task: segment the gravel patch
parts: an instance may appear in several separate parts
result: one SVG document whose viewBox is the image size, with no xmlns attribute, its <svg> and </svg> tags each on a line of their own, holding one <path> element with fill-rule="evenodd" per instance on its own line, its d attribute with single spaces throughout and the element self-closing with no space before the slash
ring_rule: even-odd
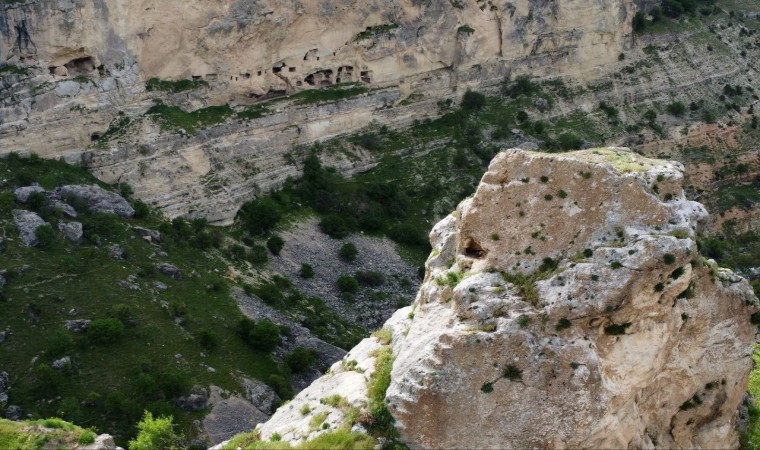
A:
<svg viewBox="0 0 760 450">
<path fill-rule="evenodd" d="M 279 234 L 286 243 L 280 254 L 270 259 L 270 267 L 290 279 L 296 287 L 310 297 L 320 297 L 332 309 L 351 322 L 371 330 L 378 329 L 398 308 L 408 305 L 413 301 L 420 284 L 416 268 L 405 261 L 397 254 L 394 243 L 390 239 L 353 234 L 342 240 L 333 239 L 319 230 L 317 218 L 310 218 Z M 358 271 L 379 271 L 385 276 L 385 282 L 378 287 L 361 286 L 355 298 L 343 296 L 337 286 L 337 279 L 344 275 L 354 275 Z M 349 263 L 340 259 L 338 253 L 341 246 L 349 242 L 353 243 L 358 249 L 357 259 Z M 300 271 L 303 262 L 313 267 L 315 275 L 310 279 L 301 278 Z"/>
</svg>

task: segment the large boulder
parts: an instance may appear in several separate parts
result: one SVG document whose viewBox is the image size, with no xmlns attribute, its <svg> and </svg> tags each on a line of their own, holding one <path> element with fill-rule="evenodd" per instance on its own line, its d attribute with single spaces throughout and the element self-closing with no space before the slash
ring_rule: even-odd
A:
<svg viewBox="0 0 760 450">
<path fill-rule="evenodd" d="M 29 196 L 33 193 L 37 192 L 46 193 L 45 189 L 41 186 L 37 184 L 33 184 L 33 185 L 16 188 L 13 192 L 16 199 L 18 201 L 21 203 L 27 203 Z"/>
<path fill-rule="evenodd" d="M 47 224 L 40 216 L 33 212 L 24 210 L 13 210 L 12 212 L 13 220 L 22 241 L 26 246 L 36 246 L 38 243 L 36 232 L 37 228 Z"/>
<path fill-rule="evenodd" d="M 759 306 L 748 282 L 700 256 L 693 237 L 706 213 L 702 206 L 683 197 L 681 164 L 643 158 L 624 149 L 610 148 L 553 155 L 513 150 L 496 155 L 474 196 L 460 204 L 457 211 L 437 224 L 431 233 L 432 253 L 426 264 L 427 273 L 414 304 L 395 313 L 376 337 L 365 339 L 344 358 L 256 430 L 264 441 L 276 435 L 292 443 L 314 438 L 320 431 L 310 425 L 317 415 L 331 429 L 346 425 L 348 407 L 360 408 L 356 430 L 375 421 L 367 386 L 380 366 L 391 373 L 385 401 L 401 440 L 411 448 L 705 448 L 738 448 L 735 422 L 751 371 L 755 328 L 750 319 Z M 334 395 L 340 395 L 344 406 L 332 407 Z"/>
<path fill-rule="evenodd" d="M 65 238 L 73 242 L 80 243 L 83 237 L 83 225 L 79 222 L 68 222 L 58 221 L 58 228 Z"/>
<path fill-rule="evenodd" d="M 5 418 L 9 420 L 16 421 L 20 420 L 23 416 L 23 411 L 21 407 L 17 405 L 11 405 L 6 408 L 5 414 Z"/>
<path fill-rule="evenodd" d="M 168 263 L 159 263 L 155 265 L 159 272 L 172 279 L 177 280 L 182 280 L 182 274 L 180 269 L 173 265 Z"/>
<path fill-rule="evenodd" d="M 700 256 L 693 238 L 700 221 L 707 215 L 702 206 L 683 197 L 681 164 L 647 159 L 623 149 L 591 149 L 557 156 L 510 150 L 495 157 L 474 196 L 460 204 L 456 212 L 437 225 L 431 237 L 434 249 L 409 332 L 398 344 L 386 401 L 403 440 L 414 448 L 456 448 L 464 443 L 476 448 L 523 447 L 629 448 L 633 447 L 730 448 L 738 445 L 734 422 L 751 370 L 755 327 L 749 319 L 759 304 L 746 281 Z"/>
<path fill-rule="evenodd" d="M 134 216 L 134 210 L 128 202 L 121 196 L 112 192 L 107 191 L 99 186 L 95 185 L 66 185 L 60 187 L 56 190 L 56 194 L 64 200 L 68 200 L 73 198 L 85 201 L 89 210 L 96 213 L 115 214 L 126 218 Z"/>
</svg>

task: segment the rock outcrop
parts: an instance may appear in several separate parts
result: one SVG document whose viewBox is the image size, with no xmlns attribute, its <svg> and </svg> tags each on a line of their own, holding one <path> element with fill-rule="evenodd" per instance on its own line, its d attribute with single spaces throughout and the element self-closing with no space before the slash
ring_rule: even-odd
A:
<svg viewBox="0 0 760 450">
<path fill-rule="evenodd" d="M 36 246 L 39 242 L 36 235 L 37 228 L 49 224 L 43 220 L 40 216 L 33 212 L 24 210 L 13 210 L 12 213 L 14 224 L 16 227 L 20 238 L 26 246 Z"/>
<path fill-rule="evenodd" d="M 755 328 L 750 318 L 758 309 L 758 301 L 746 281 L 700 256 L 693 237 L 706 214 L 702 206 L 683 197 L 681 164 L 644 158 L 624 149 L 608 148 L 554 155 L 512 150 L 497 154 L 473 197 L 462 202 L 456 212 L 441 221 L 431 233 L 433 251 L 427 263 L 427 275 L 413 306 L 397 312 L 386 324 L 385 338 L 395 357 L 385 400 L 402 440 L 412 448 L 653 448 L 737 448 L 735 421 L 751 368 Z M 311 420 L 317 414 L 330 430 L 345 424 L 347 408 L 334 408 L 324 399 L 340 393 L 344 406 L 361 409 L 358 428 L 370 402 L 366 391 L 384 342 L 374 337 L 362 342 L 328 373 L 279 410 L 258 430 L 265 441 L 275 433 L 292 442 L 318 434 Z"/>
</svg>

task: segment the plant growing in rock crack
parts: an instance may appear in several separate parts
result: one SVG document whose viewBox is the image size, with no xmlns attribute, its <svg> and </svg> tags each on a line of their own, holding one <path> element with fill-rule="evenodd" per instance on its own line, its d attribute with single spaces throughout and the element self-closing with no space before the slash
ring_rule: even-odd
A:
<svg viewBox="0 0 760 450">
<path fill-rule="evenodd" d="M 522 375 L 522 371 L 516 366 L 512 364 L 507 364 L 504 369 L 502 376 L 507 379 L 511 381 L 516 381 L 521 380 Z"/>
</svg>

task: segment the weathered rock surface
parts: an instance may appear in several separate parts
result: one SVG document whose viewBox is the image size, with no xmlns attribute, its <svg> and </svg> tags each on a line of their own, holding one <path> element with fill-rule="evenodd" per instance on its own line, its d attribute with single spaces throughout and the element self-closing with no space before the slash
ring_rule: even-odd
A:
<svg viewBox="0 0 760 450">
<path fill-rule="evenodd" d="M 33 212 L 24 210 L 13 210 L 12 213 L 14 224 L 18 231 L 20 237 L 23 243 L 28 246 L 36 246 L 38 243 L 36 232 L 37 228 L 47 224 L 40 216 Z"/>
<path fill-rule="evenodd" d="M 758 310 L 758 301 L 745 280 L 699 256 L 693 237 L 705 212 L 702 206 L 683 197 L 680 164 L 647 159 L 622 149 L 595 149 L 559 155 L 510 150 L 495 156 L 474 197 L 462 202 L 455 213 L 438 223 L 431 234 L 433 251 L 427 263 L 427 274 L 414 306 L 398 311 L 385 325 L 391 331 L 394 360 L 386 401 L 402 440 L 412 448 L 569 448 L 637 448 L 642 447 L 737 448 L 736 412 L 746 390 L 756 329 L 749 317 Z M 276 432 L 291 443 L 318 433 L 307 425 L 313 415 L 327 410 L 331 430 L 343 423 L 338 409 L 314 404 L 320 399 L 338 393 L 361 409 L 367 400 L 366 381 L 371 375 L 380 343 L 373 337 L 359 344 L 325 376 L 315 382 L 258 429 L 264 441 Z M 317 406 L 311 414 L 300 414 L 303 405 Z"/>
<path fill-rule="evenodd" d="M 128 202 L 124 198 L 117 194 L 105 190 L 99 186 L 95 185 L 66 185 L 56 189 L 56 195 L 64 199 L 75 198 L 85 201 L 90 211 L 97 213 L 112 214 L 116 214 L 122 217 L 128 218 L 134 216 L 134 210 Z"/>
<path fill-rule="evenodd" d="M 65 238 L 73 242 L 78 243 L 82 241 L 83 235 L 83 225 L 79 222 L 68 222 L 58 221 L 58 228 Z"/>
<path fill-rule="evenodd" d="M 86 331 L 88 327 L 91 320 L 85 319 L 77 319 L 75 320 L 70 320 L 66 321 L 66 326 L 68 330 L 79 333 L 82 333 Z"/>
<path fill-rule="evenodd" d="M 180 269 L 173 265 L 168 263 L 159 263 L 155 265 L 159 272 L 172 279 L 177 280 L 182 280 L 182 274 Z"/>
<path fill-rule="evenodd" d="M 17 405 L 11 405 L 6 408 L 5 414 L 5 418 L 9 420 L 18 421 L 23 417 L 23 411 L 21 407 Z"/>
<path fill-rule="evenodd" d="M 15 197 L 19 202 L 24 203 L 28 201 L 30 195 L 35 192 L 39 192 L 44 193 L 45 189 L 41 186 L 37 184 L 32 185 L 23 187 L 16 188 L 13 192 Z"/>
<path fill-rule="evenodd" d="M 3 151 L 35 152 L 44 157 L 60 157 L 89 166 L 104 182 L 130 182 L 138 197 L 148 200 L 172 217 L 192 213 L 207 217 L 210 222 L 229 224 L 241 203 L 255 194 L 280 186 L 287 177 L 299 173 L 291 148 L 381 123 L 395 128 L 435 114 L 437 99 L 458 97 L 466 87 L 497 85 L 509 71 L 592 80 L 615 70 L 620 53 L 632 47 L 631 20 L 637 8 L 632 0 L 606 0 L 594 3 L 572 0 L 554 4 L 525 0 L 503 3 L 488 1 L 437 2 L 373 0 L 330 2 L 239 0 L 193 3 L 178 20 L 176 3 L 141 1 L 124 3 L 106 0 L 96 6 L 85 3 L 36 0 L 0 7 L 0 23 L 6 24 L 0 38 L 0 54 L 7 62 L 34 67 L 29 75 L 12 75 L 0 81 L 9 87 L 8 104 L 0 104 L 4 120 L 0 127 Z M 352 81 L 374 90 L 346 101 L 306 105 L 275 105 L 264 118 L 223 123 L 192 136 L 179 132 L 168 135 L 144 115 L 157 95 L 188 110 L 216 104 L 244 105 L 282 95 Z M 203 82 L 195 89 L 175 95 L 146 91 L 145 82 L 151 78 Z M 348 155 L 335 154 L 327 162 L 347 174 L 372 165 L 372 157 L 352 149 Z M 107 141 L 103 134 L 111 127 L 136 135 L 125 142 Z M 413 97 L 417 100 L 391 113 L 385 108 Z"/>
</svg>

